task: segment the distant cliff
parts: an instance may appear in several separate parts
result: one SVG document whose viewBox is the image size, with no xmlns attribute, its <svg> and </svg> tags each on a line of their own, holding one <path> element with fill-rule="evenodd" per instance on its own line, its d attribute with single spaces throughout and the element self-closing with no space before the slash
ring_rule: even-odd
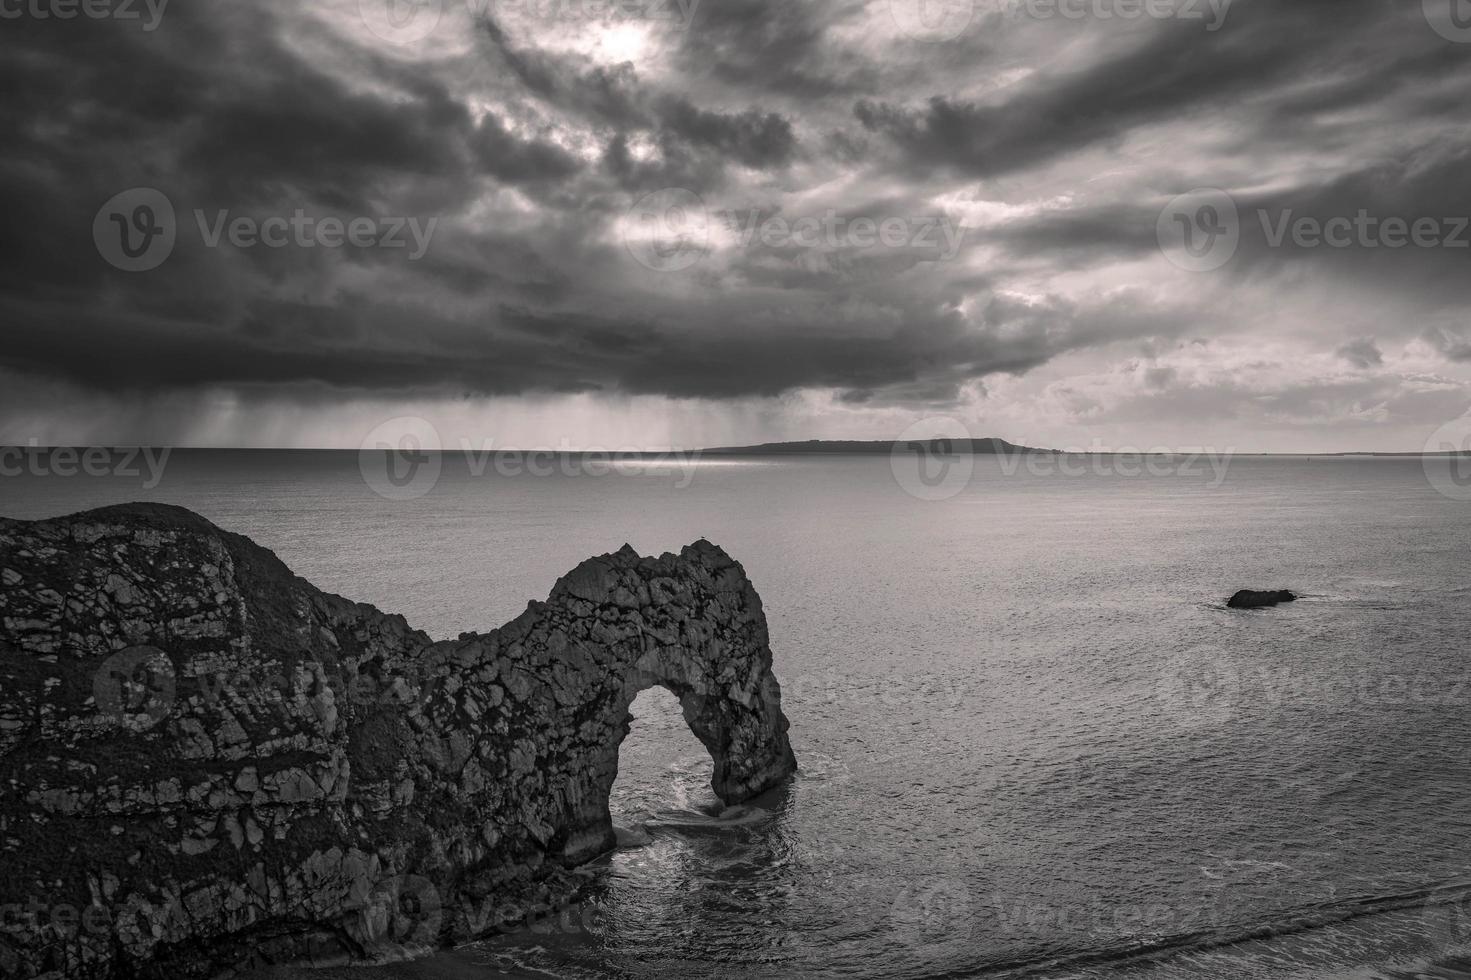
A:
<svg viewBox="0 0 1471 980">
<path fill-rule="evenodd" d="M 998 438 L 985 439 L 925 440 L 897 442 L 890 440 L 868 441 L 844 441 L 814 440 L 772 443 L 741 447 L 721 447 L 700 451 L 706 455 L 847 454 L 879 454 L 888 455 L 898 452 L 915 452 L 923 449 L 933 453 L 965 452 L 988 455 L 1006 454 L 1051 453 L 1055 451 L 1017 445 Z"/>
<path fill-rule="evenodd" d="M 490 931 L 529 902 L 561 902 L 575 889 L 569 869 L 612 846 L 608 799 L 634 695 L 658 684 L 678 695 L 686 720 L 714 758 L 714 791 L 731 804 L 778 785 L 795 770 L 760 599 L 738 563 L 706 541 L 659 558 L 641 558 L 630 549 L 584 562 L 517 619 L 495 631 L 437 644 L 396 616 L 322 592 L 289 571 L 272 553 L 181 508 L 135 504 L 43 522 L 0 522 L 0 975 L 22 977 L 209 976 L 237 963 L 381 959 Z"/>
</svg>

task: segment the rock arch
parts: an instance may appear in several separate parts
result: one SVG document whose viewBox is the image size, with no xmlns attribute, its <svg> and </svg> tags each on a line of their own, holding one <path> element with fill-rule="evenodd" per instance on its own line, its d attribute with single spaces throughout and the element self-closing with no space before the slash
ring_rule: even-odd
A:
<svg viewBox="0 0 1471 980">
<path fill-rule="evenodd" d="M 495 631 L 436 643 L 398 617 L 316 590 L 261 547 L 179 508 L 132 504 L 45 522 L 0 521 L 0 787 L 0 843 L 0 906 L 37 896 L 89 912 L 94 928 L 63 930 L 37 916 L 0 938 L 0 968 L 24 978 L 59 969 L 69 976 L 177 975 L 240 962 L 391 958 L 423 946 L 485 934 L 571 896 L 578 884 L 569 870 L 612 846 L 608 801 L 632 699 L 655 684 L 675 692 L 687 722 L 715 760 L 713 790 L 726 803 L 739 803 L 777 785 L 795 770 L 760 599 L 738 563 L 708 541 L 653 559 L 625 549 L 581 564 L 521 616 Z"/>
<path fill-rule="evenodd" d="M 558 582 L 546 603 L 533 603 L 521 617 L 491 634 L 467 636 L 428 648 L 426 660 L 470 669 L 484 684 L 500 684 L 529 726 L 535 718 L 555 720 L 532 739 L 523 739 L 507 761 L 510 777 L 526 777 L 532 741 L 538 754 L 533 778 L 547 780 L 544 797 L 550 809 L 525 821 L 534 831 L 546 833 L 549 854 L 572 866 L 608 849 L 613 840 L 607 802 L 617 770 L 617 750 L 626 734 L 629 707 L 639 692 L 659 685 L 678 697 L 686 722 L 715 762 L 712 789 L 727 804 L 742 802 L 778 784 L 795 770 L 761 602 L 740 566 L 714 545 L 701 541 L 675 555 L 643 559 L 627 546 L 615 554 L 586 561 Z M 431 696 L 425 711 L 440 724 L 459 725 L 452 693 Z"/>
</svg>

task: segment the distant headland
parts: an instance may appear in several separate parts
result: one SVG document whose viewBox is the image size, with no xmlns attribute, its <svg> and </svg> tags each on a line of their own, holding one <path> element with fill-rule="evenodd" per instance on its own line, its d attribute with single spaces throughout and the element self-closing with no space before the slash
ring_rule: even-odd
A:
<svg viewBox="0 0 1471 980">
<path fill-rule="evenodd" d="M 898 442 L 891 440 L 813 440 L 771 443 L 738 447 L 719 447 L 702 450 L 704 454 L 715 455 L 831 454 L 891 454 L 900 449 L 918 450 L 922 448 L 950 453 L 957 452 L 969 452 L 975 454 L 1007 455 L 1033 453 L 1052 453 L 1056 451 L 1018 445 L 999 438 L 950 440 L 941 439 Z"/>
</svg>

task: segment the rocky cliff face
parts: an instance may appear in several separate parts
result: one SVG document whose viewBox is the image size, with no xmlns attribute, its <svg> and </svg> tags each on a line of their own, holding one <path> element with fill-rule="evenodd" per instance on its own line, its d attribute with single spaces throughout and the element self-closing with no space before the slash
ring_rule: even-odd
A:
<svg viewBox="0 0 1471 980">
<path fill-rule="evenodd" d="M 739 565 L 707 541 L 656 559 L 629 550 L 589 560 L 558 582 L 548 599 L 496 631 L 436 643 L 398 617 L 322 592 L 293 574 L 270 552 L 181 508 L 133 504 L 45 522 L 0 521 L 0 972 L 18 977 L 209 976 L 243 963 L 377 959 L 490 932 L 533 903 L 563 901 L 576 887 L 570 869 L 610 847 L 613 838 L 607 804 L 632 698 L 658 684 L 678 695 L 686 720 L 713 756 L 715 793 L 734 804 L 775 786 L 794 771 L 761 601 Z"/>
</svg>

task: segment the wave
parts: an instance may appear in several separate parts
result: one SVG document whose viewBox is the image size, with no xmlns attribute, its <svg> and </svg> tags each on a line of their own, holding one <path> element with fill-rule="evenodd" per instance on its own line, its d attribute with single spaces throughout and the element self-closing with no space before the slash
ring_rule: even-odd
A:
<svg viewBox="0 0 1471 980">
<path fill-rule="evenodd" d="M 1424 960 L 1386 970 L 1382 974 L 1384 980 L 1471 980 L 1471 957 L 1457 956 L 1434 960 Z"/>
<path fill-rule="evenodd" d="M 644 826 L 656 828 L 676 828 L 686 830 L 697 830 L 714 829 L 758 823 L 774 816 L 773 811 L 750 805 L 734 805 L 714 815 L 692 808 L 679 808 L 662 810 L 654 814 L 645 822 Z"/>
<path fill-rule="evenodd" d="M 1267 941 L 1305 933 L 1361 918 L 1421 907 L 1428 909 L 1471 902 L 1471 879 L 1458 879 L 1403 892 L 1348 898 L 1312 907 L 1263 924 L 1182 933 L 1114 945 L 1055 952 L 1044 956 L 996 961 L 969 968 L 938 974 L 931 980 L 964 980 L 968 978 L 1023 978 L 1086 968 L 1143 964 L 1189 954 L 1207 952 L 1246 943 Z M 1430 965 L 1441 972 L 1427 974 L 1433 977 L 1457 977 L 1459 959 L 1444 959 Z M 1407 978 L 1421 975 L 1411 972 L 1402 975 Z"/>
</svg>

